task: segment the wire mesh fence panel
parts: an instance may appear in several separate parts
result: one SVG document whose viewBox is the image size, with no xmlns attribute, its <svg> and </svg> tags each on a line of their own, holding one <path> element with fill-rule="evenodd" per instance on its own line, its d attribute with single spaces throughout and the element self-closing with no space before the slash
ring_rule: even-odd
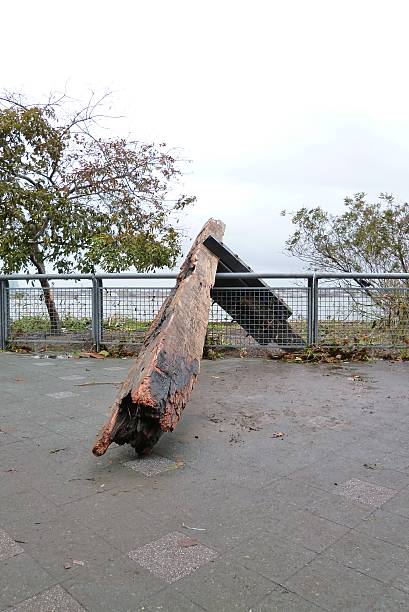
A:
<svg viewBox="0 0 409 612">
<path fill-rule="evenodd" d="M 212 304 L 209 319 L 207 342 L 209 346 L 251 347 L 271 345 L 278 345 L 285 348 L 300 347 L 305 345 L 307 337 L 308 303 L 308 288 L 274 288 L 274 290 L 263 287 L 257 288 L 229 288 L 216 288 L 212 290 Z"/>
<path fill-rule="evenodd" d="M 409 346 L 409 289 L 404 287 L 336 288 L 319 288 L 318 293 L 318 343 L 324 345 L 346 345 L 369 346 L 383 348 L 404 348 Z"/>
<path fill-rule="evenodd" d="M 102 310 L 102 339 L 103 343 L 116 342 L 125 342 L 135 344 L 142 344 L 145 333 L 156 316 L 165 300 L 171 294 L 172 288 L 144 287 L 140 288 L 101 288 Z"/>
<path fill-rule="evenodd" d="M 45 339 L 49 342 L 70 342 L 90 341 L 92 337 L 92 288 L 53 288 L 52 289 L 29 288 L 8 288 L 9 322 L 8 337 L 11 342 L 23 341 L 27 342 Z"/>
</svg>

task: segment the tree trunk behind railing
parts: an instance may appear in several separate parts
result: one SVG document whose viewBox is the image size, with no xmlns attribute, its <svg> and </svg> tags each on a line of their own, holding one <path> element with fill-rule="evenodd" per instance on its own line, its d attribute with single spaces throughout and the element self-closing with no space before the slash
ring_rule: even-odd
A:
<svg viewBox="0 0 409 612">
<path fill-rule="evenodd" d="M 53 296 L 53 292 L 48 279 L 40 279 L 40 284 L 43 291 L 44 300 L 50 320 L 50 329 L 51 335 L 59 335 L 61 332 L 61 324 L 59 314 L 57 310 Z M 31 261 L 36 268 L 39 274 L 46 274 L 45 266 L 39 254 L 35 253 L 30 257 Z"/>
</svg>

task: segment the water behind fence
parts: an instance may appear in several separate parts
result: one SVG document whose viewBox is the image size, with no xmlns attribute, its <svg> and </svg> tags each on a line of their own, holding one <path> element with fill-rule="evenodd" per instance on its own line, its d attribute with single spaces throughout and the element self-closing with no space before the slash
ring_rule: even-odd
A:
<svg viewBox="0 0 409 612">
<path fill-rule="evenodd" d="M 310 274 L 301 278 L 302 286 L 286 286 L 267 288 L 239 286 L 235 287 L 216 287 L 211 294 L 213 299 L 209 314 L 207 345 L 215 347 L 247 348 L 276 345 L 289 349 L 312 344 L 327 346 L 369 346 L 383 348 L 409 348 L 409 275 L 382 275 L 388 278 L 370 277 L 371 286 L 358 286 L 354 278 L 342 279 L 343 286 L 327 286 L 319 283 L 320 277 Z M 59 320 L 52 328 L 43 290 L 39 287 L 26 286 L 9 287 L 5 277 L 0 277 L 0 323 L 2 344 L 46 344 L 110 345 L 114 344 L 141 345 L 146 331 L 172 290 L 172 286 L 152 287 L 104 287 L 102 275 L 97 283 L 94 278 L 90 287 L 80 287 L 67 279 L 67 286 L 52 287 L 51 292 Z"/>
</svg>

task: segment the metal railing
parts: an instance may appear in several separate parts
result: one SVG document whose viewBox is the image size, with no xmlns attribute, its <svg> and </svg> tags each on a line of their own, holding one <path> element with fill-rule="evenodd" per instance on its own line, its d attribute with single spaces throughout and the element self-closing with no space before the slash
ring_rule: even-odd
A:
<svg viewBox="0 0 409 612">
<path fill-rule="evenodd" d="M 256 348 L 262 346 L 279 346 L 287 350 L 317 344 L 324 346 L 363 346 L 379 348 L 409 348 L 409 274 L 386 274 L 276 273 L 222 273 L 217 275 L 217 285 L 212 292 L 212 304 L 209 315 L 207 345 L 213 347 Z M 61 344 L 92 345 L 98 350 L 105 345 L 120 344 L 140 346 L 146 331 L 172 289 L 173 283 L 161 282 L 161 286 L 108 286 L 106 281 L 175 281 L 177 274 L 159 273 L 151 274 L 48 275 L 0 275 L 0 349 L 12 345 L 54 345 Z M 274 279 L 281 286 L 261 287 L 242 286 L 241 281 L 253 278 Z M 68 286 L 52 286 L 48 292 L 34 283 L 46 277 L 50 283 L 64 281 Z M 25 286 L 12 286 L 9 281 L 27 281 Z M 54 305 L 54 315 L 47 306 L 50 296 Z M 226 279 L 229 285 L 237 282 L 237 286 L 221 286 Z M 86 286 L 74 285 L 81 280 Z M 285 280 L 299 283 L 291 286 Z"/>
</svg>

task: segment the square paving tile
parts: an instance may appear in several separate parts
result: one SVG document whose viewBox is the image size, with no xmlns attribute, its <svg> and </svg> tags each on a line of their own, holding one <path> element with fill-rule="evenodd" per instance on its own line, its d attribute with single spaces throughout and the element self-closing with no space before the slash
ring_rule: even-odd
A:
<svg viewBox="0 0 409 612">
<path fill-rule="evenodd" d="M 33 596 L 47 588 L 55 585 L 56 581 L 35 561 L 24 553 L 0 562 L 0 610 L 14 606 L 23 600 Z"/>
<path fill-rule="evenodd" d="M 407 488 L 401 491 L 392 499 L 385 504 L 384 510 L 398 514 L 407 518 L 409 518 L 409 488 Z"/>
<path fill-rule="evenodd" d="M 59 399 L 63 399 L 67 398 L 76 397 L 79 395 L 70 391 L 63 391 L 61 392 L 51 393 L 47 394 L 47 396 L 52 398 Z"/>
<path fill-rule="evenodd" d="M 409 556 L 407 551 L 400 547 L 353 530 L 343 537 L 324 552 L 324 556 L 330 557 L 334 560 L 383 582 L 389 584 L 396 578 L 402 574 L 409 561 Z"/>
<path fill-rule="evenodd" d="M 0 528 L 0 561 L 13 557 L 24 552 L 24 549 L 13 539 L 4 531 Z"/>
<path fill-rule="evenodd" d="M 367 612 L 377 610 L 375 603 L 386 589 L 384 584 L 363 574 L 336 563 L 327 558 L 317 558 L 282 585 L 296 592 L 302 597 L 331 612 L 340 611 Z"/>
<path fill-rule="evenodd" d="M 89 612 L 136 612 L 145 601 L 151 601 L 153 595 L 163 590 L 165 585 L 159 578 L 137 565 L 129 557 L 124 555 L 114 560 L 108 561 L 102 566 L 95 568 L 84 567 L 75 575 L 71 574 L 61 585 Z"/>
<path fill-rule="evenodd" d="M 398 590 L 394 588 L 389 588 L 383 595 L 376 603 L 376 605 L 373 609 L 377 612 L 407 612 L 409 609 L 409 595 Z"/>
<path fill-rule="evenodd" d="M 135 612 L 202 612 L 206 609 L 196 604 L 183 595 L 175 593 L 173 587 L 168 587 L 163 590 L 163 589 L 156 595 L 151 596 L 142 604 L 136 608 Z"/>
<path fill-rule="evenodd" d="M 81 612 L 85 609 L 60 586 L 57 585 L 49 589 L 22 602 L 18 605 L 10 610 L 8 612 Z"/>
<path fill-rule="evenodd" d="M 196 570 L 201 566 L 213 560 L 217 557 L 217 553 L 213 550 L 199 543 L 195 539 L 188 537 L 184 534 L 178 532 L 174 532 L 167 535 L 160 539 L 128 553 L 130 558 L 140 565 L 167 582 L 172 583 L 190 574 Z"/>
<path fill-rule="evenodd" d="M 229 550 L 227 557 L 228 559 L 260 574 L 267 578 L 279 583 L 288 578 L 316 557 L 317 553 L 294 544 L 288 536 L 281 539 L 278 537 L 272 537 L 264 532 L 254 537 L 249 538 L 237 546 Z"/>
<path fill-rule="evenodd" d="M 178 468 L 178 464 L 168 458 L 157 455 L 148 456 L 125 462 L 123 465 L 137 472 L 140 472 L 148 477 L 160 474 L 164 472 Z"/>
<path fill-rule="evenodd" d="M 262 600 L 259 604 L 251 608 L 251 612 L 310 612 L 322 610 L 323 609 L 302 598 L 298 595 L 279 585 L 277 585 L 267 597 Z"/>
<path fill-rule="evenodd" d="M 184 578 L 174 585 L 174 590 L 188 597 L 197 604 L 212 612 L 231 612 L 235 611 L 248 612 L 269 593 L 274 589 L 275 584 L 255 572 L 235 563 L 231 563 L 222 559 L 218 559 L 214 562 L 210 563 L 198 572 Z M 288 612 L 284 608 L 281 612 Z"/>
<path fill-rule="evenodd" d="M 396 490 L 372 484 L 358 479 L 353 478 L 340 484 L 333 490 L 334 494 L 340 495 L 354 500 L 364 504 L 378 507 L 383 505 L 387 501 L 396 495 L 397 491 Z"/>
<path fill-rule="evenodd" d="M 367 517 L 374 511 L 372 507 L 362 504 L 350 499 L 328 493 L 325 493 L 322 498 L 313 502 L 307 506 L 307 510 L 316 515 L 346 526 L 353 527 L 357 525 L 361 520 Z"/>
<path fill-rule="evenodd" d="M 367 518 L 363 520 L 354 528 L 371 536 L 399 546 L 409 548 L 409 519 L 393 513 L 388 512 L 382 509 L 378 509 Z"/>
</svg>

